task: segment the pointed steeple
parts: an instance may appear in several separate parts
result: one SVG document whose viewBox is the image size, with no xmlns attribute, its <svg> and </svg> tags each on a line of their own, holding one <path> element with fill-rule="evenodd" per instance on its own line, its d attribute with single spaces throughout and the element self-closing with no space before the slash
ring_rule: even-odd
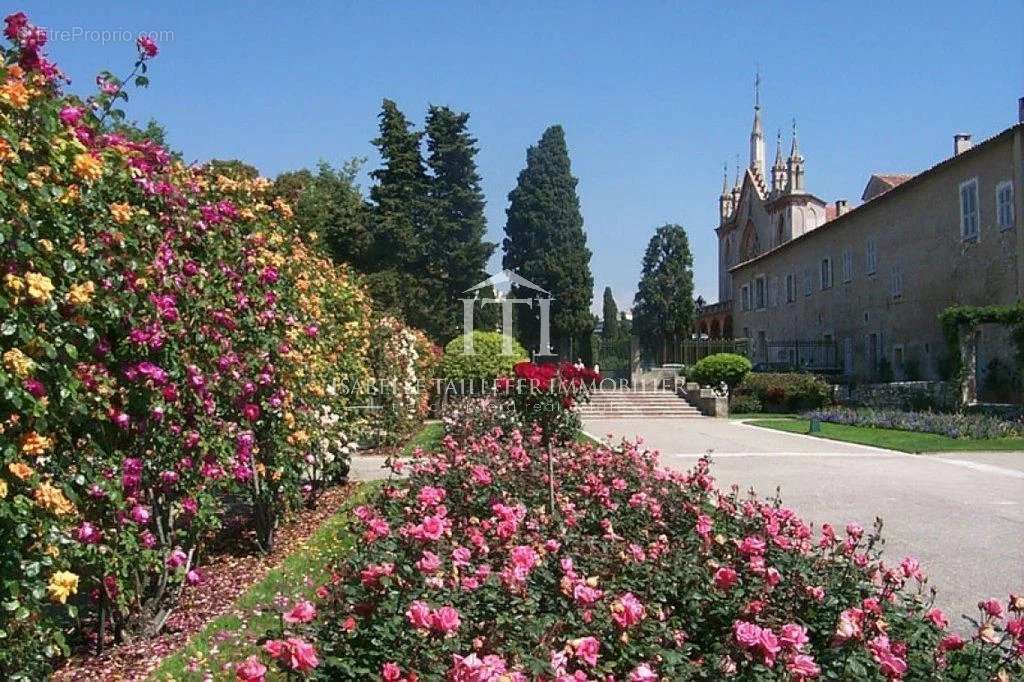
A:
<svg viewBox="0 0 1024 682">
<path fill-rule="evenodd" d="M 755 94 L 754 117 L 752 131 L 750 137 L 750 167 L 760 178 L 764 178 L 765 168 L 765 152 L 763 128 L 760 115 L 760 73 L 758 68 L 755 79 Z"/>
<path fill-rule="evenodd" d="M 792 132 L 792 143 L 790 155 L 787 164 L 788 184 L 787 188 L 789 192 L 798 193 L 804 191 L 804 159 L 800 153 L 798 141 L 796 120 L 794 117 Z"/>
<path fill-rule="evenodd" d="M 733 196 L 728 186 L 728 176 L 727 163 L 723 163 L 723 178 L 722 193 L 719 198 L 720 212 L 720 225 L 725 223 L 731 216 L 733 208 Z"/>
<path fill-rule="evenodd" d="M 777 133 L 777 142 L 775 160 L 772 169 L 772 192 L 777 194 L 781 192 L 785 189 L 786 179 L 786 167 L 782 150 L 782 141 L 781 128 Z"/>
</svg>

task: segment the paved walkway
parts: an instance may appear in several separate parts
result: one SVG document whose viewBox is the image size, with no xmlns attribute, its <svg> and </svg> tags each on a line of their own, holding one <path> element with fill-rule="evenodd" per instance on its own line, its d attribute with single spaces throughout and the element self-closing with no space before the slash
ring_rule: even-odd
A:
<svg viewBox="0 0 1024 682">
<path fill-rule="evenodd" d="M 762 495 L 771 495 L 780 487 L 783 502 L 812 523 L 832 522 L 840 528 L 854 519 L 869 528 L 877 515 L 884 519 L 885 555 L 894 563 L 909 553 L 919 558 L 939 591 L 938 602 L 955 622 L 961 613 L 975 614 L 978 599 L 991 596 L 1005 600 L 1009 592 L 1024 593 L 1024 453 L 955 453 L 939 455 L 913 455 L 764 429 L 722 419 L 586 421 L 585 430 L 593 436 L 643 437 L 650 448 L 661 451 L 663 465 L 678 470 L 689 469 L 700 455 L 710 451 L 713 461 L 712 471 L 723 488 L 735 483 L 743 489 L 754 488 Z"/>
</svg>

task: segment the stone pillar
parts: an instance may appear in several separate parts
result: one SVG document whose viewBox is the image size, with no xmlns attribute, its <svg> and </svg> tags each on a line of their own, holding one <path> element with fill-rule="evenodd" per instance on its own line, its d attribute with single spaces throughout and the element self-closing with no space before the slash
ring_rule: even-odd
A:
<svg viewBox="0 0 1024 682">
<path fill-rule="evenodd" d="M 962 408 L 977 402 L 977 330 L 973 328 L 961 327 L 959 335 L 960 351 L 960 407 Z"/>
<path fill-rule="evenodd" d="M 629 356 L 630 376 L 631 385 L 636 383 L 640 367 L 640 363 L 641 357 L 639 341 L 638 337 L 634 335 L 630 337 L 630 352 Z"/>
</svg>

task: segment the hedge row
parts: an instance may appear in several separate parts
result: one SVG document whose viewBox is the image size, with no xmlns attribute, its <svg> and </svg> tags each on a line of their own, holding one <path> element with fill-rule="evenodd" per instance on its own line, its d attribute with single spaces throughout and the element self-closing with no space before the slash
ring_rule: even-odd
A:
<svg viewBox="0 0 1024 682">
<path fill-rule="evenodd" d="M 170 152 L 125 126 L 110 127 L 125 86 L 109 75 L 100 76 L 98 94 L 85 103 L 61 92 L 62 74 L 39 52 L 47 36 L 19 13 L 5 19 L 10 48 L 0 49 L 0 356 L 0 666 L 0 678 L 37 680 L 73 639 L 100 625 L 118 637 L 158 631 L 187 583 L 202 582 L 203 541 L 217 527 L 227 495 L 254 508 L 259 544 L 268 549 L 281 513 L 346 471 L 351 446 L 369 429 L 400 429 L 425 405 L 417 381 L 435 357 L 424 337 L 393 320 L 375 321 L 368 297 L 352 274 L 318 254 L 315 235 L 297 234 L 288 205 L 269 196 L 267 180 L 232 178 L 181 164 Z M 383 421 L 372 411 L 353 409 L 366 400 L 357 388 L 373 378 L 402 388 L 378 393 Z M 143 74 L 157 47 L 142 38 L 134 74 Z"/>
</svg>

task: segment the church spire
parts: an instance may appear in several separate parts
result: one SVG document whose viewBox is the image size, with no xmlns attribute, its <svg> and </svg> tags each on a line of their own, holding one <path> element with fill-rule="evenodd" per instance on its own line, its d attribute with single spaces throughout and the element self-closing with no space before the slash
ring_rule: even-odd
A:
<svg viewBox="0 0 1024 682">
<path fill-rule="evenodd" d="M 800 153 L 798 141 L 796 120 L 794 117 L 792 132 L 792 143 L 791 150 L 787 165 L 788 177 L 788 190 L 795 193 L 804 191 L 804 159 Z"/>
<path fill-rule="evenodd" d="M 777 193 L 781 192 L 785 189 L 786 181 L 786 167 L 783 155 L 781 128 L 777 133 L 777 141 L 775 159 L 772 169 L 772 192 Z"/>
<path fill-rule="evenodd" d="M 723 164 L 723 178 L 722 193 L 719 198 L 720 212 L 720 225 L 724 224 L 731 216 L 733 209 L 733 196 L 728 186 L 728 171 L 727 162 Z"/>
<path fill-rule="evenodd" d="M 752 131 L 750 137 L 750 168 L 763 179 L 765 170 L 765 153 L 763 128 L 760 115 L 760 85 L 761 81 L 759 67 L 755 79 L 755 94 L 754 117 Z"/>
</svg>

